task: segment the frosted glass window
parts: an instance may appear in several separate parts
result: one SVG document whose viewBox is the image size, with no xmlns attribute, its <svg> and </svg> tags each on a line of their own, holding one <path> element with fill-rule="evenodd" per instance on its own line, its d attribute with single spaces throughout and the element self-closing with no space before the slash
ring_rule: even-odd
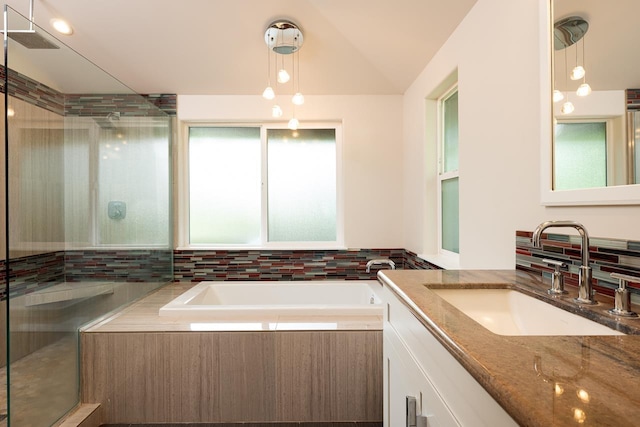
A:
<svg viewBox="0 0 640 427">
<path fill-rule="evenodd" d="M 261 151 L 260 128 L 251 128 L 191 127 L 189 133 L 189 183 L 190 243 L 247 244 L 258 244 L 261 239 Z"/>
<path fill-rule="evenodd" d="M 127 245 L 150 244 L 166 245 L 170 241 L 169 230 L 170 205 L 169 194 L 170 183 L 169 156 L 169 131 L 168 122 L 163 125 L 148 126 L 152 123 L 148 118 L 135 117 L 129 119 L 121 118 L 119 128 L 106 128 L 99 131 L 98 189 L 97 200 L 98 243 L 110 245 L 121 244 Z M 112 218 L 109 207 L 112 202 L 123 204 L 125 215 L 121 218 Z"/>
<path fill-rule="evenodd" d="M 268 241 L 336 241 L 336 152 L 335 129 L 300 129 L 296 131 L 277 129 L 270 129 L 267 134 L 268 184 Z"/>
<path fill-rule="evenodd" d="M 443 128 L 444 162 L 444 167 L 443 172 L 448 172 L 458 170 L 458 92 L 456 91 L 442 102 L 443 114 Z"/>
<path fill-rule="evenodd" d="M 439 202 L 440 206 L 440 221 L 439 225 L 440 237 L 440 250 L 459 254 L 459 132 L 458 103 L 458 89 L 454 87 L 439 99 L 440 126 L 439 131 L 440 138 L 439 151 L 440 170 L 438 178 L 440 186 Z"/>
<path fill-rule="evenodd" d="M 594 122 L 590 123 L 557 123 L 556 130 L 554 152 L 554 189 L 560 190 L 602 187 L 607 186 L 606 123 L 602 122 Z"/>
<path fill-rule="evenodd" d="M 459 253 L 459 180 L 458 177 L 441 181 L 442 195 L 442 249 L 456 253 Z"/>
</svg>

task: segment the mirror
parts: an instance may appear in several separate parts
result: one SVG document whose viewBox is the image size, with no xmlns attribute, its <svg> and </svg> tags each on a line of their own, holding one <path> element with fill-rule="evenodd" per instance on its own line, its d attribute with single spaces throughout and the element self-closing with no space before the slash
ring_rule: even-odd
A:
<svg viewBox="0 0 640 427">
<path fill-rule="evenodd" d="M 556 204 L 578 204 L 582 198 L 589 204 L 601 204 L 595 194 L 587 190 L 596 188 L 599 194 L 612 193 L 627 194 L 620 203 L 640 203 L 640 135 L 640 57 L 635 54 L 640 36 L 640 28 L 637 24 L 640 0 L 613 0 L 607 3 L 600 0 L 551 0 L 551 6 L 550 41 L 554 103 L 552 108 L 553 122 L 553 140 L 550 163 L 550 180 L 543 189 L 552 189 L 551 193 L 564 193 L 562 198 L 569 202 Z M 573 69 L 582 66 L 586 74 L 582 76 Z M 636 97 L 628 110 L 627 97 Z M 625 189 L 613 189 L 614 185 Z"/>
</svg>

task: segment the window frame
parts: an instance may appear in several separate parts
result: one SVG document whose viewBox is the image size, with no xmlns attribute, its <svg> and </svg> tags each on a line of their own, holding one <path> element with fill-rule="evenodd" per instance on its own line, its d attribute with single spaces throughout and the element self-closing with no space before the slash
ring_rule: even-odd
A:
<svg viewBox="0 0 640 427">
<path fill-rule="evenodd" d="M 185 121 L 180 123 L 180 135 L 176 158 L 176 207 L 175 211 L 176 225 L 175 241 L 179 250 L 194 250 L 199 249 L 206 250 L 225 249 L 250 250 L 259 249 L 345 249 L 344 242 L 344 200 L 342 156 L 342 122 L 307 122 L 300 125 L 298 129 L 335 129 L 336 157 L 336 241 L 268 242 L 268 183 L 267 132 L 271 129 L 288 129 L 287 123 L 273 122 L 227 122 L 205 121 Z M 190 242 L 190 227 L 189 220 L 190 216 L 189 149 L 189 131 L 191 127 L 247 127 L 260 128 L 261 164 L 262 189 L 261 194 L 261 227 L 259 244 L 224 244 L 220 243 L 202 244 L 194 244 Z"/>
<path fill-rule="evenodd" d="M 459 122 L 459 87 L 457 81 L 452 85 L 439 96 L 436 101 L 436 106 L 437 124 L 436 128 L 437 138 L 437 175 L 436 179 L 437 203 L 438 256 L 453 264 L 459 264 L 460 254 L 443 248 L 443 219 L 442 210 L 443 206 L 442 193 L 442 182 L 456 178 L 460 183 L 459 168 L 459 161 L 457 170 L 444 172 L 445 162 L 444 133 L 445 125 L 444 110 L 443 106 L 445 101 L 450 98 L 453 94 L 458 93 L 458 124 Z M 458 139 L 458 161 L 460 152 L 459 137 Z"/>
<path fill-rule="evenodd" d="M 615 181 L 615 162 L 616 160 L 614 142 L 614 124 L 612 118 L 566 118 L 562 118 L 556 119 L 556 123 L 561 124 L 587 124 L 604 123 L 605 127 L 605 150 L 606 184 L 603 188 L 611 187 Z M 551 180 L 551 184 L 553 191 L 578 191 L 593 188 L 601 188 L 599 187 L 591 187 L 575 189 L 556 190 L 556 157 L 555 159 L 556 143 L 555 138 L 553 138 L 552 144 L 552 152 L 551 156 L 552 160 Z"/>
</svg>

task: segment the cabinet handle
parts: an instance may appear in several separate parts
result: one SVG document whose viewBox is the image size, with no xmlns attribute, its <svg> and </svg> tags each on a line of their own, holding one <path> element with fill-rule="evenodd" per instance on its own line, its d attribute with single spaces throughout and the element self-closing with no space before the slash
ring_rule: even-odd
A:
<svg viewBox="0 0 640 427">
<path fill-rule="evenodd" d="M 416 398 L 413 396 L 406 396 L 406 427 L 417 427 Z"/>
</svg>

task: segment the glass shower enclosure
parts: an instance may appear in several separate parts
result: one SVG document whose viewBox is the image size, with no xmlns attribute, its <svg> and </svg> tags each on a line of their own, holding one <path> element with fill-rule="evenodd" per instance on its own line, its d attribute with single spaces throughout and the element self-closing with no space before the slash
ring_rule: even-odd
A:
<svg viewBox="0 0 640 427">
<path fill-rule="evenodd" d="M 171 182 L 171 144 L 175 114 L 175 95 L 139 95 L 10 8 L 4 6 L 4 52 L 0 73 L 3 96 L 3 148 L 0 153 L 1 199 L 0 222 L 1 232 L 0 343 L 0 376 L 4 385 L 0 391 L 0 426 L 51 426 L 80 403 L 79 330 L 149 292 L 172 280 Z"/>
</svg>

